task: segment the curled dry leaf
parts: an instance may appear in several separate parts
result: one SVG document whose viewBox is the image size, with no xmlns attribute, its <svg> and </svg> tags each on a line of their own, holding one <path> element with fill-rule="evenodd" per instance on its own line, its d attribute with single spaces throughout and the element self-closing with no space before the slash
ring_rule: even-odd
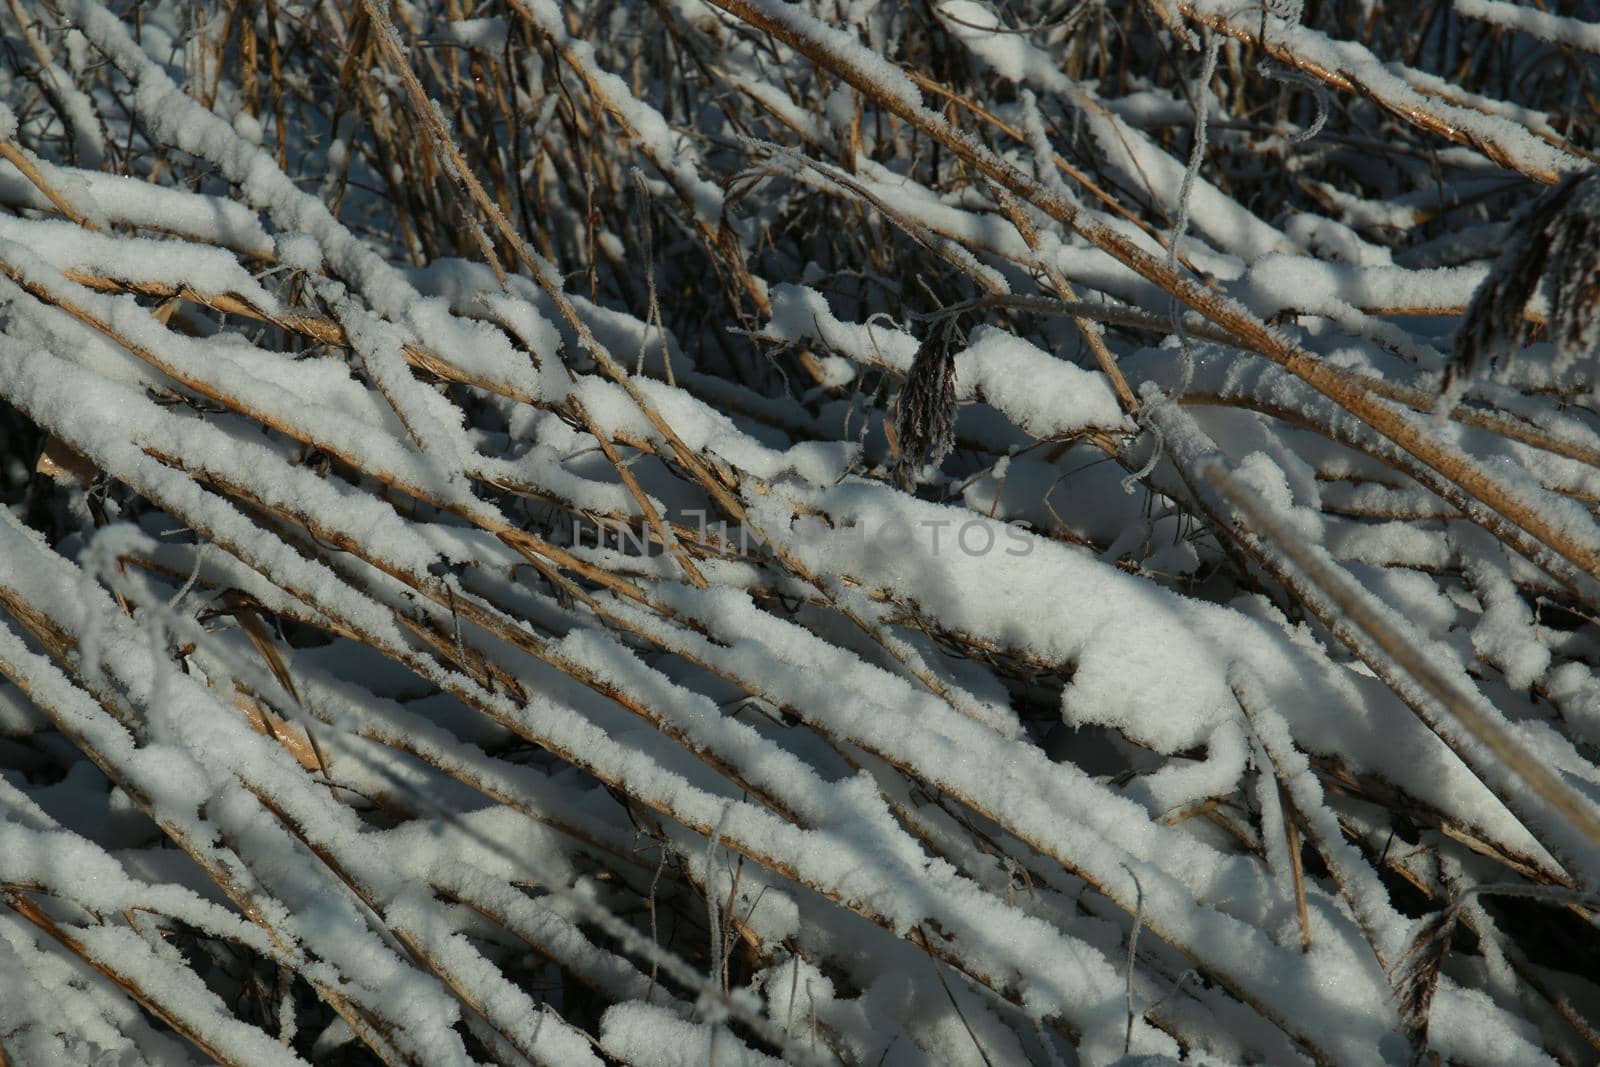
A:
<svg viewBox="0 0 1600 1067">
<path fill-rule="evenodd" d="M 47 441 L 39 456 L 35 468 L 36 472 L 58 481 L 74 480 L 87 486 L 93 479 L 97 470 L 91 462 L 59 438 L 52 435 Z"/>
</svg>

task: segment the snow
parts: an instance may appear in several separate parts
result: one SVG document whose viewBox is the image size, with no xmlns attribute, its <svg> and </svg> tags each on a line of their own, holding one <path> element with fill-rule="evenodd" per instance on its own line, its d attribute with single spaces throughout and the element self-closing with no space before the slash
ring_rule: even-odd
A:
<svg viewBox="0 0 1600 1067">
<path fill-rule="evenodd" d="M 57 176 L 67 175 L 97 208 L 103 218 L 210 242 L 253 255 L 270 254 L 272 246 L 255 213 L 232 199 L 184 192 L 133 178 L 56 166 Z M 0 160 L 0 202 L 42 210 L 51 206 L 45 195 L 15 171 L 10 162 Z"/>
<path fill-rule="evenodd" d="M 508 37 L 509 27 L 505 18 L 496 17 L 461 19 L 449 23 L 448 32 L 451 40 L 465 47 L 497 51 L 505 47 Z"/>
<path fill-rule="evenodd" d="M 1453 9 L 1457 14 L 1521 32 L 1543 41 L 1569 46 L 1593 53 L 1600 53 L 1600 26 L 1591 21 L 1560 16 L 1499 0 L 1454 0 Z"/>
<path fill-rule="evenodd" d="M 240 297 L 268 316 L 280 311 L 279 303 L 227 250 L 183 241 L 146 238 L 113 238 L 64 222 L 0 218 L 0 240 L 38 250 L 42 258 L 59 271 L 77 271 L 101 275 L 120 281 L 151 284 Z"/>
<path fill-rule="evenodd" d="M 601 1022 L 600 1044 L 606 1052 L 638 1067 L 698 1067 L 703 1064 L 726 1064 L 730 1067 L 776 1067 L 782 1061 L 747 1047 L 731 1032 L 718 1025 L 687 1022 L 659 1008 L 634 1003 L 618 1005 L 608 1009 Z"/>
<path fill-rule="evenodd" d="M 1123 24 L 1113 8 L 944 0 L 927 23 L 898 5 L 747 0 L 611 6 L 518 0 L 502 11 L 400 6 L 371 63 L 332 6 L 286 6 L 231 22 L 156 0 L 125 20 L 95 0 L 38 10 L 0 62 L 0 134 L 24 166 L 0 163 L 0 888 L 0 1055 L 16 1062 L 285 1063 L 369 1053 L 383 1062 L 589 1064 L 1403 1063 L 1414 1054 L 1496 1067 L 1582 1060 L 1581 1035 L 1543 1003 L 1550 988 L 1581 1026 L 1596 990 L 1470 899 L 1441 971 L 1425 1049 L 1409 1049 L 1396 989 L 1413 939 L 1441 909 L 1498 881 L 1565 903 L 1596 888 L 1600 721 L 1600 473 L 1581 197 L 1531 290 L 1510 364 L 1441 392 L 1453 335 L 1532 186 L 1585 165 L 1557 133 L 1593 126 L 1538 70 L 1551 42 L 1583 47 L 1592 25 L 1492 0 L 1460 1 L 1408 67 L 1406 26 L 1366 4 L 1359 42 L 1327 5 L 1162 4 Z M 892 406 L 930 335 L 950 337 L 952 446 L 902 486 Z M 444 147 L 410 129 L 416 104 L 456 141 Z M 1264 29 L 1280 60 L 1263 71 L 1250 40 Z M 482 228 L 501 263 L 474 262 Z"/>
<path fill-rule="evenodd" d="M 957 400 L 980 399 L 1002 410 L 1015 423 L 1037 438 L 1063 437 L 1090 427 L 1112 429 L 1125 425 L 1115 397 L 1104 377 L 1059 360 L 1026 340 L 987 326 L 975 332 L 969 345 L 955 355 Z M 908 371 L 919 342 L 907 333 L 884 326 L 846 322 L 835 317 L 823 295 L 813 289 L 785 284 L 772 288 L 772 314 L 763 335 L 774 341 L 816 340 L 861 362 Z"/>
<path fill-rule="evenodd" d="M 1241 284 L 1241 296 L 1257 314 L 1267 318 L 1287 308 L 1315 312 L 1335 301 L 1357 307 L 1398 308 L 1448 308 L 1464 306 L 1488 272 L 1480 266 L 1426 270 L 1411 270 L 1385 265 L 1348 265 L 1301 257 L 1270 255 L 1252 264 Z"/>
</svg>

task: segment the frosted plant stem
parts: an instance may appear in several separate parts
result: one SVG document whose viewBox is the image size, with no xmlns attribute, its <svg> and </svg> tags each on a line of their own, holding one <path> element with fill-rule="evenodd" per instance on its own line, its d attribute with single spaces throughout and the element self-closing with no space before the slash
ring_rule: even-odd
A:
<svg viewBox="0 0 1600 1067">
<path fill-rule="evenodd" d="M 716 898 L 714 863 L 716 851 L 731 810 L 731 805 L 725 805 L 716 828 L 708 838 L 704 862 L 706 871 L 705 894 L 707 911 L 710 965 L 709 978 L 714 985 L 722 980 L 722 963 L 724 947 L 722 941 L 722 923 Z"/>
<path fill-rule="evenodd" d="M 1143 887 L 1136 873 L 1129 869 L 1128 873 L 1134 884 L 1136 893 L 1132 927 L 1129 934 L 1125 970 L 1125 1004 L 1127 1015 L 1127 1025 L 1124 1038 L 1123 1052 L 1126 1056 L 1131 1050 L 1133 1030 L 1136 1017 L 1134 1002 L 1134 973 L 1137 960 L 1137 945 L 1144 918 L 1143 897 Z"/>
<path fill-rule="evenodd" d="M 1218 458 L 1203 460 L 1198 469 L 1201 476 L 1234 507 L 1247 516 L 1255 533 L 1285 555 L 1342 613 L 1453 717 L 1460 725 L 1499 760 L 1513 776 L 1553 809 L 1595 851 L 1600 851 L 1600 813 L 1551 772 L 1481 707 L 1482 696 L 1467 690 L 1457 678 L 1440 670 L 1431 659 L 1417 653 L 1417 641 L 1405 634 L 1375 604 L 1371 595 L 1306 547 L 1303 542 L 1258 504 L 1254 497 L 1231 479 L 1226 465 Z M 1597 869 L 1587 857 L 1570 871 L 1577 878 L 1593 878 Z"/>
<path fill-rule="evenodd" d="M 1167 269 L 1176 276 L 1179 269 L 1178 252 L 1189 228 L 1191 204 L 1194 189 L 1205 154 L 1207 142 L 1210 84 L 1215 73 L 1222 38 L 1207 31 L 1202 33 L 1205 51 L 1201 70 L 1192 92 L 1195 114 L 1192 146 L 1178 198 L 1177 216 L 1168 248 Z M 1184 326 L 1184 305 L 1174 292 L 1169 300 L 1169 317 L 1173 333 L 1177 337 L 1182 355 L 1182 371 L 1173 395 L 1182 396 L 1187 392 L 1194 375 L 1194 355 Z"/>
</svg>

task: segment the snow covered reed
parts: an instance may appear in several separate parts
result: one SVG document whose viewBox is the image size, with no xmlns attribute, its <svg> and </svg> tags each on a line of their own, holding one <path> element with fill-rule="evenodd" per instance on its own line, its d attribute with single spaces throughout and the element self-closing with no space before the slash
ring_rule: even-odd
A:
<svg viewBox="0 0 1600 1067">
<path fill-rule="evenodd" d="M 844 4 L 823 0 L 147 3 L 59 0 L 0 11 L 0 551 L 0 1064 L 830 1065 L 1591 1063 L 1600 1052 L 1600 638 L 1600 261 L 1593 5 L 1547 13 L 1493 0 L 1424 5 L 1193 2 Z"/>
</svg>

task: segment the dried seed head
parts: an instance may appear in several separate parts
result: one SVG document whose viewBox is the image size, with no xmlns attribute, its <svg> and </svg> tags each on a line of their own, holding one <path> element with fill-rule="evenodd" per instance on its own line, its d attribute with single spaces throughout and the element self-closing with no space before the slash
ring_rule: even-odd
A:
<svg viewBox="0 0 1600 1067">
<path fill-rule="evenodd" d="M 1552 237 L 1549 274 L 1552 280 L 1551 336 L 1562 364 L 1566 365 L 1600 351 L 1600 167 L 1577 183 L 1560 218 L 1562 224 Z"/>
<path fill-rule="evenodd" d="M 911 488 L 918 472 L 926 465 L 940 462 L 954 447 L 954 419 L 956 399 L 954 375 L 954 332 L 953 319 L 935 325 L 916 353 L 905 383 L 896 398 L 891 439 L 895 444 L 896 457 L 895 476 L 902 488 Z"/>
<path fill-rule="evenodd" d="M 1411 1047 L 1410 1067 L 1420 1067 L 1428 1062 L 1427 1033 L 1432 1001 L 1437 988 L 1441 967 L 1449 951 L 1459 917 L 1459 905 L 1454 905 L 1431 915 L 1418 929 L 1396 969 L 1394 984 L 1403 1031 Z"/>
<path fill-rule="evenodd" d="M 1454 362 L 1446 377 L 1469 378 L 1495 359 L 1515 349 L 1522 339 L 1522 317 L 1527 304 L 1543 283 L 1550 286 L 1551 301 L 1550 334 L 1560 370 L 1600 350 L 1600 167 L 1570 178 L 1542 195 L 1512 226 L 1512 239 L 1475 293 L 1456 338 Z"/>
<path fill-rule="evenodd" d="M 1265 0 L 1264 7 L 1267 13 L 1291 23 L 1300 23 L 1303 11 L 1303 0 Z"/>
</svg>

